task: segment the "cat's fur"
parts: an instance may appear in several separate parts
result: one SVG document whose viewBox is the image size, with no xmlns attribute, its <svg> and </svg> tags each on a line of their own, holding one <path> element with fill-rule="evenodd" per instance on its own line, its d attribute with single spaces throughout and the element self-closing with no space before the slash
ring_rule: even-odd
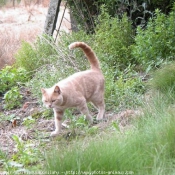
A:
<svg viewBox="0 0 175 175">
<path fill-rule="evenodd" d="M 92 102 L 94 105 L 98 110 L 97 120 L 99 120 L 103 119 L 105 111 L 104 94 L 104 78 L 101 70 L 100 67 L 98 59 L 93 51 L 88 45 L 83 42 L 73 42 L 69 47 L 69 49 L 74 49 L 72 48 L 80 47 L 84 52 L 90 63 L 91 69 L 86 71 L 78 72 L 59 82 L 52 87 L 50 88 L 43 88 L 41 89 L 42 95 L 42 100 L 44 105 L 49 108 L 53 108 L 55 121 L 55 131 L 51 133 L 51 136 L 54 136 L 60 133 L 61 129 L 61 122 L 63 115 L 65 109 L 68 108 L 72 107 L 76 107 L 85 115 L 87 120 L 91 123 L 93 123 L 93 119 L 91 115 L 89 113 L 87 105 L 87 102 Z"/>
</svg>

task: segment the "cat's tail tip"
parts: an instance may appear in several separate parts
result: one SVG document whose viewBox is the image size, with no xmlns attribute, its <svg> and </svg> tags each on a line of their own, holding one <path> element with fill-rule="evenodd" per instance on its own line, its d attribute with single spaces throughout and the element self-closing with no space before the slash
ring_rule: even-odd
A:
<svg viewBox="0 0 175 175">
<path fill-rule="evenodd" d="M 72 44 L 71 44 L 67 47 L 71 50 L 73 49 L 73 48 Z"/>
<path fill-rule="evenodd" d="M 82 45 L 87 45 L 83 42 L 74 42 L 72 43 L 68 46 L 70 50 L 74 49 L 76 47 L 80 47 Z"/>
</svg>

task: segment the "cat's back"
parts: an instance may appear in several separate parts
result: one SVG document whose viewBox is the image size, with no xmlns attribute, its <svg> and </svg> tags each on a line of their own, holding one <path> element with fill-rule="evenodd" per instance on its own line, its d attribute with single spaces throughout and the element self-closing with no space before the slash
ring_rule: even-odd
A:
<svg viewBox="0 0 175 175">
<path fill-rule="evenodd" d="M 88 70 L 84 71 L 83 71 L 75 73 L 72 75 L 64 79 L 59 82 L 58 81 L 58 85 L 63 86 L 72 84 L 72 85 L 76 83 L 80 84 L 84 83 L 83 84 L 90 81 L 90 83 L 98 84 L 99 81 L 104 81 L 104 78 L 102 73 L 98 71 Z"/>
</svg>

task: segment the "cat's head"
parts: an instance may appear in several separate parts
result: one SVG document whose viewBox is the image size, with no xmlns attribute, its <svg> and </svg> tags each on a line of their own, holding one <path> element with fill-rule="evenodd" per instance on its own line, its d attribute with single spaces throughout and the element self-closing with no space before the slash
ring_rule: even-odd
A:
<svg viewBox="0 0 175 175">
<path fill-rule="evenodd" d="M 59 87 L 60 86 L 54 86 L 54 87 L 46 89 L 47 88 L 41 88 L 42 96 L 42 101 L 45 107 L 46 106 L 48 108 L 55 108 L 59 106 L 63 103 L 63 97 L 61 93 L 61 91 Z"/>
</svg>

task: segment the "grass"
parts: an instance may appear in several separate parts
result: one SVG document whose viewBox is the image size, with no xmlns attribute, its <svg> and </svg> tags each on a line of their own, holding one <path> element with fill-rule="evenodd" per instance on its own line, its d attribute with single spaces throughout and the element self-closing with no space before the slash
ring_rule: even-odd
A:
<svg viewBox="0 0 175 175">
<path fill-rule="evenodd" d="M 20 47 L 23 40 L 30 42 L 34 42 L 36 38 L 37 34 L 41 34 L 43 29 L 42 26 L 44 22 L 45 18 L 44 15 L 40 15 L 43 13 L 43 8 L 41 7 L 32 6 L 28 7 L 29 8 L 25 7 L 22 8 L 18 6 L 14 9 L 7 8 L 9 7 L 7 6 L 6 6 L 0 9 L 0 16 L 2 16 L 1 20 L 1 24 L 0 33 L 4 33 L 0 37 L 0 69 L 4 67 L 6 65 L 12 65 L 15 61 L 14 55 Z M 40 21 L 35 21 L 39 19 L 37 18 L 36 20 L 36 16 L 40 16 Z"/>
<path fill-rule="evenodd" d="M 174 81 L 175 83 L 175 62 L 173 61 L 171 62 L 170 62 L 165 65 L 164 65 L 153 73 L 153 77 L 152 81 L 149 82 L 151 83 L 149 83 L 152 88 L 159 90 L 164 93 L 170 90 L 170 89 L 174 90 L 171 92 L 174 92 L 175 85 Z"/>
<path fill-rule="evenodd" d="M 43 6 L 47 7 L 49 3 L 49 0 L 40 0 L 42 1 L 34 0 L 22 0 L 24 1 L 20 0 L 18 0 L 16 3 L 15 1 L 13 2 L 10 0 L 1 0 L 0 3 L 0 7 L 5 7 L 3 6 L 8 7 L 14 7 L 12 8 L 17 7 L 21 5 L 24 5 L 26 7 L 33 5 L 38 5 L 42 4 Z"/>
<path fill-rule="evenodd" d="M 74 145 L 69 145 L 63 148 L 57 149 L 53 147 L 51 153 L 47 153 L 47 170 L 60 172 L 60 174 L 71 174 L 71 172 L 87 172 L 87 174 L 98 172 L 105 172 L 106 175 L 112 171 L 118 173 L 124 173 L 142 175 L 154 175 L 175 174 L 175 151 L 174 147 L 175 143 L 175 126 L 174 128 L 175 116 L 173 112 L 167 108 L 168 103 L 164 103 L 164 98 L 166 98 L 159 94 L 146 106 L 143 116 L 140 116 L 139 120 L 133 122 L 133 129 L 128 130 L 123 133 L 102 133 L 97 135 L 93 138 L 88 137 L 81 141 L 75 141 Z"/>
</svg>

